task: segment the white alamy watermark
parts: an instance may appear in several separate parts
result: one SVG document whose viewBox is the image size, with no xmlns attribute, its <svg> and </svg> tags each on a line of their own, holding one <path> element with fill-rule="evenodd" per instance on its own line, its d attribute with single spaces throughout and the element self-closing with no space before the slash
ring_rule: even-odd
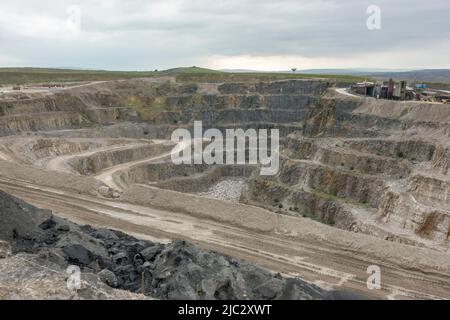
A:
<svg viewBox="0 0 450 320">
<path fill-rule="evenodd" d="M 68 275 L 68 277 L 66 281 L 66 285 L 68 289 L 72 291 L 81 289 L 81 271 L 79 267 L 74 265 L 70 265 L 66 270 L 66 272 Z"/>
<path fill-rule="evenodd" d="M 376 265 L 372 265 L 367 268 L 367 274 L 369 274 L 369 276 L 366 283 L 368 289 L 371 290 L 381 290 L 381 268 Z"/>
<path fill-rule="evenodd" d="M 66 8 L 66 16 L 67 14 L 66 23 L 66 27 L 67 31 L 73 34 L 77 34 L 81 32 L 81 19 L 82 11 L 80 6 L 78 5 L 71 5 Z"/>
<path fill-rule="evenodd" d="M 260 175 L 276 175 L 279 170 L 279 129 L 270 129 L 270 138 L 268 133 L 269 129 L 249 129 L 245 131 L 242 129 L 225 129 L 225 135 L 218 129 L 209 129 L 203 132 L 203 126 L 202 121 L 194 121 L 194 138 L 189 130 L 180 128 L 176 130 L 172 133 L 171 140 L 178 144 L 173 150 L 171 155 L 173 163 L 177 165 L 185 164 L 232 165 L 236 164 L 241 165 L 261 165 Z"/>
<path fill-rule="evenodd" d="M 379 6 L 375 5 L 371 5 L 367 8 L 366 13 L 370 16 L 367 18 L 366 25 L 368 30 L 373 31 L 381 30 L 382 26 L 381 25 L 381 9 Z"/>
</svg>

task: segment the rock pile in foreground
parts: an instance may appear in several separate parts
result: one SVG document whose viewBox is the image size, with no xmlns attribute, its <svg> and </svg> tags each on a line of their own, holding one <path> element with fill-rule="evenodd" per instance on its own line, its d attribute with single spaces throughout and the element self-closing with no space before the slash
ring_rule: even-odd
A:
<svg viewBox="0 0 450 320">
<path fill-rule="evenodd" d="M 48 211 L 38 209 L 20 200 L 0 191 L 0 240 L 10 242 L 12 255 L 25 253 L 39 257 L 40 261 L 64 268 L 70 265 L 79 266 L 83 273 L 93 273 L 110 287 L 122 289 L 160 299 L 346 299 L 358 298 L 350 293 L 325 291 L 318 287 L 297 279 L 287 278 L 214 252 L 204 250 L 180 240 L 167 244 L 159 244 L 134 238 L 121 232 L 104 229 L 95 229 L 89 226 L 80 226 L 54 216 Z"/>
</svg>

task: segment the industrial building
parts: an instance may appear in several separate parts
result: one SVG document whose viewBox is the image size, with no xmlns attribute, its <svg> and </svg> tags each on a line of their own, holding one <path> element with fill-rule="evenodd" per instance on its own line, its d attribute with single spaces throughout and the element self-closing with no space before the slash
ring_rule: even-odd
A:
<svg viewBox="0 0 450 320">
<path fill-rule="evenodd" d="M 429 89 L 426 84 L 418 84 L 416 83 L 408 85 L 406 81 L 395 81 L 392 79 L 382 82 L 372 82 L 366 81 L 354 84 L 351 88 L 352 92 L 359 95 L 377 98 L 377 99 L 398 100 L 398 101 L 411 100 L 450 103 L 450 91 Z"/>
</svg>

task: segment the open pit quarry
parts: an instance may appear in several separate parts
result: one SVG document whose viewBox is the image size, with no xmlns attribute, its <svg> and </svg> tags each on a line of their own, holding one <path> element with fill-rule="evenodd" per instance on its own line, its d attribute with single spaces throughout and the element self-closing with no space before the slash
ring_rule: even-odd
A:
<svg viewBox="0 0 450 320">
<path fill-rule="evenodd" d="M 167 246 L 181 247 L 181 239 L 196 246 L 194 250 L 213 251 L 244 263 L 247 269 L 252 265 L 280 275 L 279 279 L 294 278 L 307 282 L 317 290 L 346 292 L 375 299 L 450 299 L 450 105 L 415 102 L 399 102 L 358 97 L 336 89 L 342 85 L 328 80 L 298 80 L 234 83 L 196 83 L 178 82 L 172 77 L 101 82 L 36 92 L 10 92 L 0 95 L 0 190 L 39 208 L 52 211 L 54 216 L 77 224 L 120 231 L 142 241 L 161 244 L 161 252 Z M 170 159 L 175 145 L 170 139 L 172 132 L 179 128 L 192 129 L 195 120 L 203 122 L 204 128 L 280 129 L 280 170 L 276 176 L 261 176 L 256 165 L 174 165 Z M 278 294 L 273 288 L 270 294 L 244 294 L 241 289 L 231 292 L 232 285 L 223 287 L 223 279 L 221 287 L 228 294 L 199 294 L 199 298 L 303 298 L 307 296 Z M 367 268 L 372 265 L 381 267 L 381 290 L 367 289 Z M 155 298 L 193 297 L 154 289 L 141 292 Z M 126 286 L 127 281 L 118 279 L 118 288 L 140 293 L 140 286 Z M 193 140 L 182 147 L 189 148 L 198 141 Z M 60 240 L 58 244 L 63 248 L 68 243 Z"/>
</svg>

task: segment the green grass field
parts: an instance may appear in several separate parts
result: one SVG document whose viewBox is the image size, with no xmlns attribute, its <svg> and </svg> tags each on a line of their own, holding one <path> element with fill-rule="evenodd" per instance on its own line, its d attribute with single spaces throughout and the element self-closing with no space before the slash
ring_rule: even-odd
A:
<svg viewBox="0 0 450 320">
<path fill-rule="evenodd" d="M 176 68 L 163 71 L 118 71 L 88 70 L 55 69 L 39 68 L 0 68 L 0 85 L 30 84 L 39 83 L 64 82 L 95 81 L 102 81 L 160 76 L 174 76 L 180 82 L 241 82 L 266 81 L 288 79 L 311 79 L 324 78 L 345 83 L 350 83 L 365 80 L 359 77 L 336 75 L 322 75 L 291 73 L 260 73 L 256 72 L 240 73 L 234 73 L 224 72 L 197 67 L 188 67 L 186 68 Z"/>
<path fill-rule="evenodd" d="M 289 79 L 329 79 L 337 82 L 348 83 L 352 83 L 365 80 L 366 78 L 342 75 L 318 75 L 310 74 L 265 72 L 241 72 L 237 73 L 225 72 L 216 72 L 185 72 L 176 75 L 178 81 L 183 82 L 244 82 L 267 81 L 271 81 Z"/>
<path fill-rule="evenodd" d="M 150 77 L 160 74 L 157 72 L 121 72 L 123 71 L 81 70 L 55 69 L 25 68 L 0 68 L 0 85 L 15 84 L 46 83 L 53 82 L 67 82 L 90 81 L 101 81 L 136 78 L 143 77 Z"/>
</svg>

